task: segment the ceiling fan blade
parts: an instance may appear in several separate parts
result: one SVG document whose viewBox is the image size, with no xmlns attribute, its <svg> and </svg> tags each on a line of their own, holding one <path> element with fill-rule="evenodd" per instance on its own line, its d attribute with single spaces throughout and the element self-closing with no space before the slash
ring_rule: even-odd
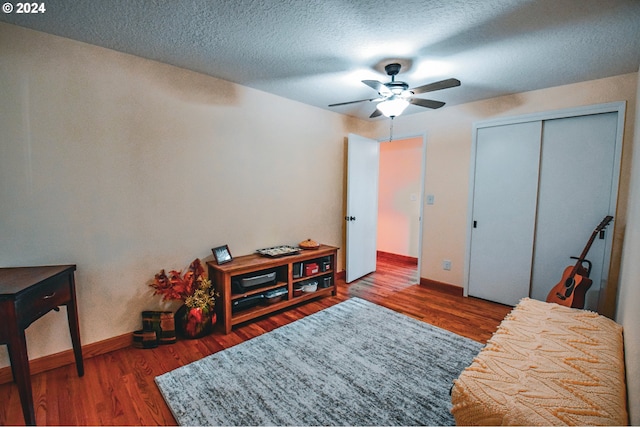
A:
<svg viewBox="0 0 640 427">
<path fill-rule="evenodd" d="M 445 105 L 445 103 L 444 102 L 426 99 L 414 98 L 410 98 L 409 101 L 412 104 L 428 108 L 435 109 L 439 108 Z"/>
<path fill-rule="evenodd" d="M 450 88 L 453 87 L 460 86 L 461 82 L 454 78 L 448 79 L 432 83 L 410 89 L 414 94 L 420 94 L 433 91 Z"/>
<path fill-rule="evenodd" d="M 377 91 L 380 95 L 387 96 L 392 94 L 391 90 L 388 88 L 382 83 L 378 81 L 374 80 L 362 80 L 362 83 L 366 84 L 368 86 Z"/>
<path fill-rule="evenodd" d="M 376 110 L 368 117 L 370 118 L 374 118 L 379 116 L 382 115 L 381 111 L 376 108 Z"/>
<path fill-rule="evenodd" d="M 352 101 L 345 102 L 332 104 L 328 105 L 328 107 L 332 107 L 345 105 L 362 102 L 371 101 L 378 99 L 379 98 L 372 98 L 368 99 L 364 99 L 360 100 Z"/>
</svg>

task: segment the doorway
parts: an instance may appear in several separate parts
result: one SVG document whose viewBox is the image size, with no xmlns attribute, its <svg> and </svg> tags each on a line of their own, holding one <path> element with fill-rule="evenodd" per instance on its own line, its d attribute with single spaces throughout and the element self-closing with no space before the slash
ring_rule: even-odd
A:
<svg viewBox="0 0 640 427">
<path fill-rule="evenodd" d="M 424 167 L 424 136 L 414 136 L 380 142 L 380 149 L 377 242 L 377 256 L 378 262 L 385 262 L 386 266 L 395 264 L 402 268 L 411 270 L 413 284 L 419 283 L 419 264 L 422 230 L 421 226 Z"/>
<path fill-rule="evenodd" d="M 407 259 L 412 259 L 415 268 L 414 283 L 419 283 L 420 259 L 422 243 L 422 226 L 426 144 L 426 134 L 402 136 L 391 141 L 374 140 L 350 133 L 347 142 L 347 176 L 345 220 L 346 242 L 345 248 L 346 282 L 349 283 L 376 271 L 378 251 L 390 255 L 399 263 L 406 263 Z M 390 246 L 387 241 L 379 247 L 378 213 L 379 205 L 380 150 L 383 144 L 396 154 L 388 157 L 392 164 L 391 168 L 384 168 L 384 180 L 393 183 L 390 190 L 386 190 L 392 210 L 399 211 L 398 206 L 405 204 L 408 198 L 410 206 L 417 207 L 417 218 L 414 210 L 404 209 L 406 220 L 391 220 L 383 230 L 383 235 L 388 234 L 395 238 L 395 243 Z M 407 178 L 406 173 L 411 173 L 411 179 Z"/>
</svg>

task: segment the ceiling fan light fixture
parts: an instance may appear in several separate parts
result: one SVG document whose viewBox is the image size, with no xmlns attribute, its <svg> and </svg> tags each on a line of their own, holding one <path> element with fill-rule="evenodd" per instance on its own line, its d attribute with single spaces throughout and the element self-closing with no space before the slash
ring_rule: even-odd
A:
<svg viewBox="0 0 640 427">
<path fill-rule="evenodd" d="M 373 118 L 383 115 L 392 119 L 402 114 L 409 104 L 431 109 L 438 109 L 445 105 L 444 102 L 433 100 L 413 97 L 416 95 L 456 87 L 461 85 L 460 81 L 454 78 L 447 79 L 411 88 L 406 82 L 396 80 L 395 77 L 400 71 L 402 65 L 398 62 L 393 62 L 384 66 L 386 74 L 391 77 L 391 81 L 384 83 L 374 79 L 366 79 L 361 82 L 378 93 L 379 97 L 331 104 L 328 107 L 334 107 L 363 102 L 369 102 L 373 101 L 377 103 L 376 109 L 368 118 Z"/>
<path fill-rule="evenodd" d="M 377 104 L 377 108 L 384 116 L 392 118 L 400 115 L 406 109 L 409 104 L 407 100 L 397 96 L 392 96 L 386 100 L 381 102 Z"/>
</svg>

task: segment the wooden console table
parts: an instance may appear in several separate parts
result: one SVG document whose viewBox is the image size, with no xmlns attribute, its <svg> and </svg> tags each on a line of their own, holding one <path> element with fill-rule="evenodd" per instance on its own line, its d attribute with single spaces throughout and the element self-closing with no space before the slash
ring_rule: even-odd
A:
<svg viewBox="0 0 640 427">
<path fill-rule="evenodd" d="M 0 268 L 0 344 L 7 344 L 13 376 L 19 391 L 25 423 L 29 425 L 36 425 L 32 393 L 29 363 L 24 330 L 36 320 L 52 310 L 58 311 L 61 305 L 67 305 L 67 314 L 78 376 L 84 376 L 84 370 L 78 320 L 74 278 L 75 264 L 55 266 Z"/>
<path fill-rule="evenodd" d="M 256 254 L 237 257 L 230 262 L 219 265 L 214 262 L 208 262 L 209 276 L 220 296 L 220 301 L 217 305 L 219 317 L 224 327 L 224 333 L 230 333 L 233 326 L 306 301 L 319 297 L 337 294 L 336 273 L 337 252 L 339 248 L 326 245 L 320 245 L 319 249 L 301 250 L 299 254 L 286 256 L 278 258 L 271 258 Z M 276 283 L 239 293 L 233 293 L 232 282 L 235 278 L 262 273 L 276 273 Z M 233 304 L 251 296 L 258 296 L 273 289 L 286 289 L 286 293 L 281 301 L 267 305 L 260 304 L 250 308 L 235 312 L 233 308 Z M 314 291 L 297 295 L 294 290 L 295 284 L 302 284 L 310 280 L 323 283 Z M 324 268 L 319 267 L 317 272 L 295 274 L 293 269 L 296 265 L 304 267 L 307 263 L 326 264 Z"/>
</svg>

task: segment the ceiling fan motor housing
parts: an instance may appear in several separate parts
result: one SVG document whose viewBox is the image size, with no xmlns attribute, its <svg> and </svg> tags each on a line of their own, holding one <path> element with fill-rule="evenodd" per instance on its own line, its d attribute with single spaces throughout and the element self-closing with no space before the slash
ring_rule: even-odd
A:
<svg viewBox="0 0 640 427">
<path fill-rule="evenodd" d="M 385 83 L 384 85 L 395 94 L 400 94 L 409 88 L 408 84 L 404 82 L 398 81 L 393 81 L 391 82 Z"/>
<path fill-rule="evenodd" d="M 399 95 L 403 94 L 404 95 L 409 96 L 413 93 L 404 93 L 410 87 L 407 83 L 400 81 L 395 81 L 395 77 L 399 72 L 401 68 L 401 65 L 397 63 L 391 63 L 385 66 L 385 70 L 388 75 L 391 76 L 391 82 L 384 83 L 384 86 L 390 90 L 392 94 Z M 379 94 L 385 96 L 384 92 Z"/>
</svg>

